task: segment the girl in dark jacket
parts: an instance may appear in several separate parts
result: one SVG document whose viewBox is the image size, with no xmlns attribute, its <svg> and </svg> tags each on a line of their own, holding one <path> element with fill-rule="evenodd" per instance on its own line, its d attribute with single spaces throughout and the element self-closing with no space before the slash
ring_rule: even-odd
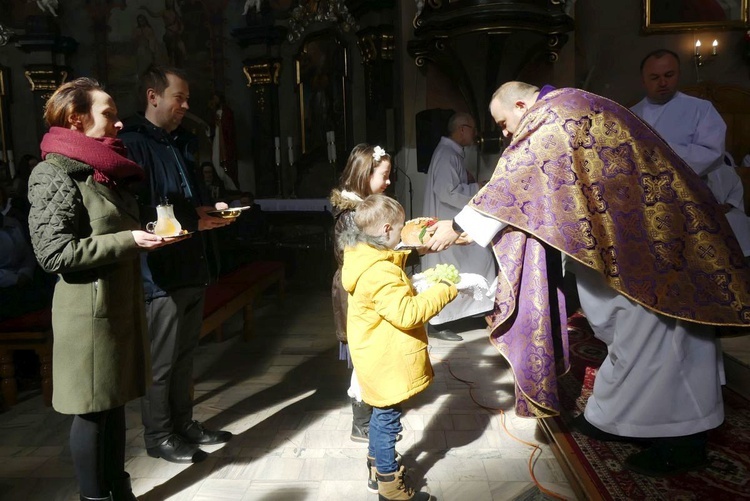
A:
<svg viewBox="0 0 750 501">
<path fill-rule="evenodd" d="M 340 235 L 346 230 L 354 227 L 353 214 L 358 204 L 367 196 L 376 193 L 383 193 L 390 184 L 391 158 L 381 147 L 364 144 L 358 144 L 351 152 L 341 178 L 339 187 L 332 191 L 330 197 L 335 224 L 334 229 L 334 252 L 338 267 L 334 274 L 332 284 L 332 297 L 336 335 L 340 342 L 339 360 L 347 360 L 349 368 L 353 368 L 348 348 L 346 330 L 347 294 L 341 283 L 341 269 L 343 262 L 343 248 L 340 242 Z M 352 404 L 353 418 L 351 438 L 354 441 L 367 443 L 370 417 L 373 409 L 362 401 L 355 371 L 353 369 L 350 387 L 348 391 Z"/>
<path fill-rule="evenodd" d="M 55 91 L 46 104 L 45 119 L 50 129 L 41 142 L 42 161 L 33 171 L 29 180 L 30 232 L 36 257 L 44 271 L 59 274 L 53 299 L 52 320 L 55 341 L 53 351 L 53 406 L 60 413 L 74 415 L 70 436 L 70 448 L 82 500 L 134 500 L 128 475 L 124 470 L 125 438 L 125 403 L 142 395 L 150 378 L 149 354 L 139 254 L 143 249 L 153 249 L 173 241 L 140 230 L 136 199 L 124 187 L 143 178 L 143 170 L 125 156 L 125 149 L 116 136 L 121 126 L 113 99 L 93 79 L 79 78 L 63 85 Z"/>
</svg>

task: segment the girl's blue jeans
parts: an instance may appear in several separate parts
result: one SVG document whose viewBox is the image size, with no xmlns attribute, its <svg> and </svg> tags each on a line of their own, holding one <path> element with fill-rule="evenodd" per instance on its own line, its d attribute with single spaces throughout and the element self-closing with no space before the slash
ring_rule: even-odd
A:
<svg viewBox="0 0 750 501">
<path fill-rule="evenodd" d="M 374 407 L 370 421 L 369 430 L 369 440 L 368 455 L 375 458 L 375 464 L 377 471 L 381 474 L 388 474 L 396 472 L 398 468 L 395 456 L 395 445 L 397 436 L 402 430 L 402 426 L 400 420 L 402 414 L 402 410 L 400 405 L 384 408 Z"/>
</svg>

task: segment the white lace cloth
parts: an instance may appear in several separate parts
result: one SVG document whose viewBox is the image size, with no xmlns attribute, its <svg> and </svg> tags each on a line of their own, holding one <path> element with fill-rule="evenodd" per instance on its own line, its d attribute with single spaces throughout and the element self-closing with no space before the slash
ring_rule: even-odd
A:
<svg viewBox="0 0 750 501">
<path fill-rule="evenodd" d="M 478 274 L 470 273 L 459 273 L 459 281 L 456 285 L 460 295 L 468 296 L 472 297 L 475 301 L 482 301 L 492 296 L 489 292 L 489 285 L 484 277 Z M 419 273 L 412 276 L 412 282 L 417 292 L 422 292 L 434 284 L 426 279 L 423 273 Z"/>
</svg>

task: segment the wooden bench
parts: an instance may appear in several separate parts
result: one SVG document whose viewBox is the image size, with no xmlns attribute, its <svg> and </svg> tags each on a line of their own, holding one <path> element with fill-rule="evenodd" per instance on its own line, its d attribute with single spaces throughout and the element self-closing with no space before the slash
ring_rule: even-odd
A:
<svg viewBox="0 0 750 501">
<path fill-rule="evenodd" d="M 39 357 L 42 392 L 45 405 L 51 406 L 52 398 L 52 350 L 53 340 L 51 318 L 51 309 L 47 308 L 39 311 L 32 312 L 0 322 L 0 390 L 3 396 L 5 407 L 11 407 L 17 403 L 18 389 L 15 374 L 13 355 L 16 350 L 33 350 Z"/>
<path fill-rule="evenodd" d="M 200 336 L 203 337 L 213 332 L 217 340 L 222 340 L 222 324 L 241 309 L 243 312 L 243 340 L 249 340 L 253 332 L 253 304 L 256 297 L 272 286 L 277 286 L 279 298 L 283 298 L 285 271 L 283 262 L 274 261 L 259 261 L 244 265 L 221 277 L 218 282 L 207 287 L 203 318 Z M 47 308 L 0 322 L 0 385 L 5 405 L 9 408 L 17 403 L 18 391 L 12 354 L 17 350 L 33 350 L 39 356 L 42 391 L 45 405 L 51 406 L 52 396 L 52 355 L 53 337 L 51 319 L 51 309 Z"/>
<path fill-rule="evenodd" d="M 283 297 L 285 272 L 284 265 L 281 261 L 257 261 L 243 265 L 219 278 L 218 282 L 209 286 L 206 292 L 203 321 L 200 338 L 214 332 L 216 341 L 221 341 L 223 336 L 222 325 L 237 312 L 243 310 L 243 339 L 247 341 L 252 337 L 253 329 L 253 306 L 255 298 L 266 290 L 273 286 L 277 287 L 279 299 Z"/>
</svg>

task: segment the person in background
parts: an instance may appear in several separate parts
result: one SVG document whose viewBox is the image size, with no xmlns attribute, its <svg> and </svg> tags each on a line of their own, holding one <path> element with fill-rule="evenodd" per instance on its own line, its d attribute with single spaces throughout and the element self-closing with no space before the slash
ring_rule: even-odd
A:
<svg viewBox="0 0 750 501">
<path fill-rule="evenodd" d="M 10 196 L 15 199 L 27 203 L 28 180 L 34 167 L 38 164 L 39 160 L 36 156 L 29 154 L 23 154 L 16 165 L 16 173 L 11 185 Z"/>
<path fill-rule="evenodd" d="M 43 287 L 35 278 L 37 274 L 37 263 L 31 246 L 27 239 L 24 228 L 21 223 L 14 218 L 0 213 L 0 321 L 40 309 L 49 304 L 50 297 L 47 287 Z"/>
<path fill-rule="evenodd" d="M 217 178 L 214 165 L 209 161 L 205 161 L 201 163 L 201 178 L 209 194 L 212 203 L 222 202 L 226 202 L 226 190 L 222 182 Z"/>
<path fill-rule="evenodd" d="M 30 245 L 30 237 L 28 227 L 28 219 L 29 207 L 28 200 L 25 195 L 23 200 L 9 197 L 8 192 L 4 186 L 0 184 L 0 214 L 11 219 L 18 224 L 25 239 Z"/>
<path fill-rule="evenodd" d="M 677 54 L 667 49 L 658 49 L 647 54 L 641 62 L 641 76 L 646 95 L 642 100 L 631 108 L 633 112 L 655 129 L 681 158 L 705 181 L 720 204 L 737 198 L 737 194 L 731 192 L 739 190 L 739 203 L 724 205 L 725 213 L 746 257 L 750 254 L 750 229 L 742 204 L 742 186 L 732 164 L 725 161 L 726 156 L 725 147 L 726 124 L 711 102 L 679 92 L 680 62 Z"/>
<path fill-rule="evenodd" d="M 353 218 L 357 207 L 365 197 L 377 193 L 383 193 L 390 184 L 391 158 L 381 147 L 360 143 L 352 149 L 341 177 L 339 187 L 331 191 L 330 198 L 334 220 L 334 251 L 337 267 L 333 277 L 331 290 L 334 315 L 334 325 L 336 336 L 339 341 L 339 359 L 347 361 L 348 367 L 352 369 L 351 382 L 348 392 L 351 401 L 353 417 L 350 439 L 356 442 L 369 442 L 368 432 L 372 408 L 362 400 L 361 392 L 356 373 L 352 363 L 347 342 L 347 318 L 348 296 L 341 282 L 341 275 L 344 247 L 340 240 L 342 234 L 354 226 Z"/>
<path fill-rule="evenodd" d="M 149 332 L 151 342 L 152 382 L 141 402 L 146 450 L 150 456 L 178 463 L 201 462 L 208 455 L 198 446 L 228 442 L 232 436 L 231 432 L 209 430 L 193 418 L 192 384 L 194 351 L 198 344 L 202 321 L 205 289 L 218 274 L 218 254 L 213 240 L 207 231 L 227 225 L 233 221 L 207 215 L 211 210 L 228 208 L 226 203 L 218 203 L 212 206 L 194 176 L 193 136 L 179 126 L 188 109 L 189 89 L 186 75 L 180 69 L 151 66 L 141 77 L 140 87 L 145 113 L 128 120 L 119 136 L 127 146 L 129 157 L 141 165 L 145 172 L 145 182 L 137 186 L 143 224 L 156 219 L 156 207 L 166 201 L 173 206 L 174 213 L 182 228 L 194 234 L 172 246 L 143 256 L 142 267 Z"/>
<path fill-rule="evenodd" d="M 137 202 L 128 189 L 143 178 L 143 169 L 126 157 L 124 145 L 115 137 L 122 126 L 113 99 L 91 78 L 78 78 L 59 87 L 46 102 L 44 118 L 50 128 L 41 143 L 43 161 L 33 170 L 29 180 L 30 215 L 29 222 L 34 251 L 44 271 L 59 274 L 52 305 L 53 349 L 53 407 L 60 413 L 74 415 L 70 433 L 70 449 L 82 500 L 135 500 L 124 465 L 126 428 L 124 404 L 143 395 L 150 380 L 148 343 L 139 260 L 139 253 L 168 245 L 170 241 L 141 230 Z"/>
<path fill-rule="evenodd" d="M 449 136 L 442 137 L 432 156 L 427 175 L 422 215 L 442 219 L 452 219 L 481 188 L 464 166 L 465 148 L 474 144 L 477 130 L 474 118 L 468 113 L 458 112 L 451 117 L 448 123 Z M 425 254 L 421 259 L 422 269 L 431 268 L 441 263 L 453 264 L 462 272 L 480 274 L 491 284 L 496 276 L 496 268 L 493 255 L 490 250 L 475 244 L 454 246 L 442 252 Z M 480 302 L 468 297 L 453 302 L 442 311 L 439 317 L 433 318 L 432 322 L 441 321 L 438 325 L 428 324 L 428 336 L 449 341 L 459 341 L 463 338 L 446 326 L 447 322 L 463 318 L 480 315 L 493 309 L 493 301 L 488 298 Z"/>
<path fill-rule="evenodd" d="M 738 243 L 711 192 L 691 168 L 654 131 L 626 109 L 608 99 L 577 89 L 538 88 L 522 82 L 507 82 L 492 95 L 490 113 L 505 137 L 512 137 L 489 182 L 454 219 L 437 222 L 427 247 L 438 251 L 455 242 L 462 232 L 481 245 L 491 244 L 501 267 L 490 339 L 510 362 L 516 378 L 516 413 L 521 416 L 544 417 L 560 413 L 556 374 L 568 369 L 566 310 L 561 288 L 563 262 L 575 273 L 580 304 L 597 338 L 607 343 L 607 357 L 598 370 L 585 411 L 573 420 L 574 428 L 598 440 L 649 440 L 651 447 L 627 456 L 623 466 L 638 473 L 656 476 L 669 475 L 707 466 L 707 431 L 720 425 L 725 417 L 721 388 L 724 374 L 716 327 L 743 330 L 750 326 L 743 306 L 750 303 L 750 274 Z"/>
<path fill-rule="evenodd" d="M 405 221 L 404 208 L 396 201 L 382 194 L 367 196 L 359 205 L 353 217 L 355 224 L 340 236 L 345 249 L 341 278 L 343 286 L 349 295 L 347 327 L 350 354 L 358 375 L 363 400 L 372 406 L 367 463 L 368 471 L 375 471 L 377 492 L 380 500 L 429 500 L 430 494 L 416 491 L 404 481 L 405 468 L 397 463 L 395 444 L 402 427 L 400 423 L 404 402 L 428 387 L 434 376 L 427 349 L 428 345 L 425 323 L 457 296 L 456 284 L 441 281 L 417 295 L 404 269 L 411 251 L 396 250 Z M 376 487 L 368 480 L 368 489 Z"/>
</svg>

